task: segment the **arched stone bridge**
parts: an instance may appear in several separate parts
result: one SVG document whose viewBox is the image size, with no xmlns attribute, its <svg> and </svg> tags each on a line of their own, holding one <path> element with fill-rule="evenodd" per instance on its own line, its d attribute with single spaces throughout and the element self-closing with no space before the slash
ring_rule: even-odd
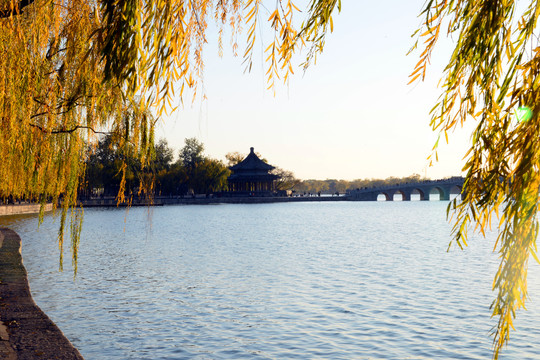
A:
<svg viewBox="0 0 540 360">
<path fill-rule="evenodd" d="M 377 201 L 378 195 L 384 195 L 387 201 L 392 201 L 395 194 L 402 194 L 402 201 L 411 201 L 411 194 L 418 194 L 421 200 L 429 200 L 430 193 L 434 190 L 438 192 L 440 200 L 449 200 L 451 192 L 455 194 L 464 194 L 463 189 L 464 177 L 452 177 L 452 178 L 437 180 L 429 180 L 412 183 L 407 183 L 385 186 L 357 189 L 348 192 L 348 200 L 357 201 Z"/>
</svg>

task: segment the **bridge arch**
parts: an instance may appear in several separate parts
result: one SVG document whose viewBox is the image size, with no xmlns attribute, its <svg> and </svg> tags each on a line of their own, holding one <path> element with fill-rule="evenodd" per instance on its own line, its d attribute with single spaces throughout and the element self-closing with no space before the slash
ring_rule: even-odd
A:
<svg viewBox="0 0 540 360">
<path fill-rule="evenodd" d="M 451 193 L 453 198 L 460 193 L 463 199 L 466 193 L 464 186 L 464 179 L 461 177 L 451 177 L 453 178 L 434 180 L 426 180 L 401 184 L 388 185 L 380 186 L 359 188 L 348 192 L 349 199 L 355 201 L 394 201 L 394 194 L 401 194 L 404 201 L 417 200 L 430 200 L 432 193 L 437 194 L 438 200 L 449 200 Z"/>
<path fill-rule="evenodd" d="M 458 198 L 458 200 L 461 200 L 463 196 L 462 197 L 462 193 L 463 187 L 459 185 L 454 185 L 450 187 L 449 192 L 449 199 L 452 200 L 455 198 Z"/>
<path fill-rule="evenodd" d="M 404 190 L 398 189 L 394 191 L 392 191 L 392 201 L 407 201 L 408 199 L 407 193 Z"/>
<path fill-rule="evenodd" d="M 434 186 L 430 189 L 429 194 L 429 200 L 431 200 L 432 195 L 437 195 L 438 193 L 439 199 L 437 200 L 449 200 L 449 189 L 442 186 Z"/>
<path fill-rule="evenodd" d="M 419 200 L 420 201 L 429 200 L 429 192 L 427 199 L 424 191 L 419 188 L 414 188 L 411 192 L 410 200 L 412 201 Z M 414 196 L 414 200 L 413 199 L 413 194 Z"/>
</svg>

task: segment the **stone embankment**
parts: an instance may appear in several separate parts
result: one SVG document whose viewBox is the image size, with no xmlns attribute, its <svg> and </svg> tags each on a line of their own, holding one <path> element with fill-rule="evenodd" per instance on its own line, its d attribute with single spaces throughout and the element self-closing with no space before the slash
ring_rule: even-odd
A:
<svg viewBox="0 0 540 360">
<path fill-rule="evenodd" d="M 35 303 L 32 299 L 28 283 L 26 270 L 23 265 L 21 253 L 21 239 L 14 231 L 4 228 L 0 228 L 0 359 L 12 360 L 57 359 L 63 360 L 84 359 L 59 329 Z"/>
<path fill-rule="evenodd" d="M 41 205 L 39 204 L 14 204 L 10 205 L 0 205 L 0 216 L 12 215 L 25 214 L 39 213 Z M 52 211 L 52 204 L 45 204 L 45 211 Z"/>
</svg>

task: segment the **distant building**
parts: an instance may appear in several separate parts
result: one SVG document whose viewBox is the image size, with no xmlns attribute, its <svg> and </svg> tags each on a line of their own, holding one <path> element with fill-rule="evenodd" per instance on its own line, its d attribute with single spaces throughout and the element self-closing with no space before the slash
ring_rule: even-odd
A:
<svg viewBox="0 0 540 360">
<path fill-rule="evenodd" d="M 241 162 L 229 168 L 232 173 L 229 177 L 228 180 L 229 193 L 234 196 L 272 196 L 276 190 L 276 186 L 275 182 L 280 176 L 268 173 L 275 168 L 262 160 L 255 154 L 253 146 L 252 148 L 251 146 L 249 155 Z"/>
</svg>

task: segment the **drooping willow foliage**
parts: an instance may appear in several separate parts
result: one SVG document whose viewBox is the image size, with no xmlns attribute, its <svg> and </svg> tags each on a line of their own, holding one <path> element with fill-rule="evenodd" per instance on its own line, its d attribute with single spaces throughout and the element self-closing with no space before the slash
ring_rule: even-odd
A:
<svg viewBox="0 0 540 360">
<path fill-rule="evenodd" d="M 0 199 L 25 199 L 62 205 L 59 239 L 61 254 L 66 219 L 70 210 L 72 222 L 83 218 L 75 210 L 77 190 L 84 173 L 84 158 L 88 148 L 94 147 L 102 132 L 111 135 L 118 147 L 131 155 L 136 154 L 143 166 L 152 156 L 154 125 L 164 111 L 171 111 L 188 87 L 196 94 L 203 70 L 203 47 L 206 42 L 208 22 L 213 20 L 218 24 L 219 50 L 221 54 L 225 28 L 230 29 L 232 49 L 237 53 L 239 32 L 246 28 L 244 59 L 246 68 L 250 69 L 259 26 L 266 24 L 275 34 L 266 51 L 268 85 L 273 86 L 278 78 L 286 81 L 293 71 L 291 64 L 293 54 L 308 43 L 311 48 L 308 64 L 322 49 L 327 28 L 332 24 L 331 13 L 340 6 L 340 1 L 311 1 L 308 6 L 307 18 L 301 34 L 294 28 L 300 10 L 289 0 L 270 1 L 252 0 L 0 0 Z M 75 261 L 80 225 L 72 223 L 72 250 Z M 125 200 L 122 185 L 118 194 L 119 201 Z M 152 184 L 141 183 L 141 189 L 151 190 Z"/>
<path fill-rule="evenodd" d="M 467 229 L 473 229 L 483 234 L 493 225 L 498 227 L 498 237 L 493 249 L 500 254 L 500 265 L 494 279 L 493 287 L 497 295 L 492 304 L 492 315 L 498 318 L 498 324 L 494 329 L 494 358 L 498 358 L 500 351 L 508 341 L 517 309 L 524 308 L 527 295 L 527 277 L 528 261 L 531 256 L 538 261 L 537 250 L 540 172 L 540 52 L 537 21 L 540 14 L 540 2 L 531 0 L 520 2 L 509 0 L 429 0 L 422 14 L 425 20 L 418 33 L 423 50 L 410 80 L 423 79 L 431 55 L 442 32 L 454 38 L 456 45 L 442 78 L 442 93 L 432 112 L 431 126 L 443 136 L 466 121 L 474 121 L 476 126 L 471 139 L 471 147 L 467 154 L 464 169 L 467 173 L 465 182 L 466 194 L 465 201 L 451 203 L 449 208 L 454 215 L 454 241 L 460 248 L 467 245 Z"/>
</svg>

